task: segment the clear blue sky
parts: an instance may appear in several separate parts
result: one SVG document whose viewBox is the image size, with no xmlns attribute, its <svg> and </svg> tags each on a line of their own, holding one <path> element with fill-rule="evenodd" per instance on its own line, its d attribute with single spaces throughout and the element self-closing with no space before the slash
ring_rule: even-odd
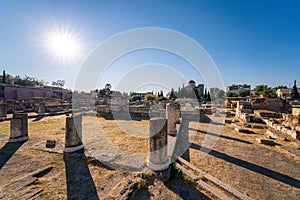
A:
<svg viewBox="0 0 300 200">
<path fill-rule="evenodd" d="M 95 47 L 110 36 L 129 29 L 144 27 L 161 27 L 176 30 L 191 37 L 204 47 L 216 64 L 226 85 L 234 83 L 248 83 L 254 86 L 260 84 L 267 84 L 271 86 L 276 86 L 280 84 L 289 85 L 295 80 L 300 84 L 300 1 L 281 1 L 229 0 L 185 1 L 133 0 L 81 1 L 49 1 L 40 0 L 34 1 L 29 1 L 0 0 L 0 70 L 5 69 L 7 73 L 21 76 L 28 75 L 51 82 L 52 80 L 65 79 L 67 87 L 73 88 L 76 77 L 84 60 Z M 77 37 L 81 45 L 81 55 L 73 59 L 64 62 L 50 54 L 44 43 L 46 39 L 46 33 L 52 30 L 54 26 L 61 30 L 67 30 Z M 174 59 L 168 63 L 169 55 L 150 51 L 131 56 L 115 64 L 115 70 L 111 69 L 111 73 L 115 74 L 131 60 L 131 66 L 151 62 L 156 62 L 169 65 L 174 64 Z M 175 64 L 184 71 L 187 78 L 196 79 L 195 82 L 202 82 L 199 78 L 194 76 L 193 72 L 185 69 L 186 63 L 179 61 Z M 114 81 L 111 82 L 114 88 Z"/>
</svg>

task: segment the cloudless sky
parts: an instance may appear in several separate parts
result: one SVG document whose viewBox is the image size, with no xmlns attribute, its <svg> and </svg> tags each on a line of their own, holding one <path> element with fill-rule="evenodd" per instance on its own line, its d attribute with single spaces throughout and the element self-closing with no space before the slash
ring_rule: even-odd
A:
<svg viewBox="0 0 300 200">
<path fill-rule="evenodd" d="M 0 71 L 5 69 L 8 74 L 24 76 L 32 76 L 49 82 L 59 79 L 65 79 L 67 88 L 74 88 L 75 81 L 83 62 L 99 43 L 113 35 L 129 29 L 145 27 L 162 27 L 178 31 L 194 39 L 207 51 L 217 66 L 226 86 L 235 83 L 247 83 L 252 85 L 265 84 L 272 86 L 292 84 L 294 79 L 300 84 L 300 1 L 295 0 L 285 1 L 271 0 L 267 1 L 245 0 L 215 0 L 199 1 L 153 0 L 149 1 L 137 0 L 78 1 L 74 0 L 68 1 L 50 1 L 38 0 L 34 1 L 24 0 L 20 1 L 8 0 L 0 0 Z M 120 76 L 130 68 L 144 63 L 155 62 L 177 67 L 180 72 L 184 73 L 185 79 L 195 79 L 196 83 L 204 81 L 199 77 L 194 76 L 187 63 L 168 54 L 154 51 L 143 51 L 123 58 L 116 62 L 105 78 L 99 83 L 100 87 L 111 79 L 113 87 L 117 84 L 115 76 Z M 57 58 L 51 54 L 45 45 L 47 32 L 51 32 L 54 28 L 61 30 L 66 30 L 77 38 L 81 46 L 81 55 L 66 61 Z"/>
</svg>

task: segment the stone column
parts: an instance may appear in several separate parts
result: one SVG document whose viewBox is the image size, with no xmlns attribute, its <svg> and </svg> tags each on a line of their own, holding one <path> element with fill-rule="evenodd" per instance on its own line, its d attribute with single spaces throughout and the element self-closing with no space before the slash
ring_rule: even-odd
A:
<svg viewBox="0 0 300 200">
<path fill-rule="evenodd" d="M 80 114 L 73 114 L 73 115 L 66 118 L 66 124 L 65 143 L 64 153 L 69 153 L 77 151 L 83 149 L 84 147 L 82 143 L 82 115 Z"/>
<path fill-rule="evenodd" d="M 147 163 L 148 168 L 154 171 L 162 171 L 168 169 L 170 164 L 169 159 L 167 156 L 167 127 L 166 118 L 157 117 L 155 118 L 151 118 L 150 121 L 150 127 L 149 150 L 148 154 Z"/>
<path fill-rule="evenodd" d="M 166 106 L 166 114 L 167 122 L 168 134 L 171 135 L 176 135 L 177 132 L 176 127 L 176 108 L 174 103 L 168 103 Z"/>
<path fill-rule="evenodd" d="M 10 131 L 10 137 L 9 142 L 18 142 L 28 140 L 28 114 L 26 113 L 14 113 L 13 116 L 12 120 L 11 118 Z"/>
<path fill-rule="evenodd" d="M 0 117 L 7 117 L 7 107 L 6 103 L 0 103 Z"/>
<path fill-rule="evenodd" d="M 38 106 L 38 114 L 44 114 L 45 112 L 45 103 L 44 102 L 40 102 Z"/>
<path fill-rule="evenodd" d="M 175 111 L 176 115 L 175 116 L 177 117 L 175 117 L 177 125 L 178 124 L 180 124 L 180 104 L 179 103 L 175 103 Z"/>
</svg>

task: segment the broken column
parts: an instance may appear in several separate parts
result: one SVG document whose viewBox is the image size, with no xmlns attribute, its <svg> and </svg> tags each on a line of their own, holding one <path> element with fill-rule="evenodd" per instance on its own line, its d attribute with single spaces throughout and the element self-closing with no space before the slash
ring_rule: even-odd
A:
<svg viewBox="0 0 300 200">
<path fill-rule="evenodd" d="M 77 151 L 83 149 L 84 147 L 82 143 L 82 115 L 80 114 L 73 114 L 73 115 L 66 118 L 66 124 L 65 143 L 64 153 L 69 153 Z"/>
<path fill-rule="evenodd" d="M 169 167 L 169 160 L 167 156 L 167 138 L 168 140 L 167 131 L 167 126 L 166 119 L 160 117 L 150 118 L 150 131 L 149 146 L 149 150 L 147 160 L 147 164 L 148 168 L 154 171 L 160 171 L 167 170 Z"/>
<path fill-rule="evenodd" d="M 38 106 L 38 112 L 37 110 L 38 114 L 44 114 L 45 112 L 45 103 L 44 102 L 40 102 Z"/>
<path fill-rule="evenodd" d="M 13 116 L 12 120 L 11 118 L 10 131 L 10 135 L 9 142 L 18 142 L 28 140 L 28 114 L 26 113 L 14 113 Z"/>
<path fill-rule="evenodd" d="M 6 103 L 0 103 L 0 117 L 6 117 L 7 115 L 7 107 Z"/>
<path fill-rule="evenodd" d="M 168 134 L 171 135 L 176 135 L 177 132 L 176 127 L 176 108 L 174 103 L 168 103 L 166 106 L 166 114 L 167 122 Z"/>
</svg>

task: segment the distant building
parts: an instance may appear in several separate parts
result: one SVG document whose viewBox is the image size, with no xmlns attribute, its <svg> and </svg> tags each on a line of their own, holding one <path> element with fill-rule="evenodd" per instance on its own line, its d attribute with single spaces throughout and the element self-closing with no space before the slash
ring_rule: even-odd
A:
<svg viewBox="0 0 300 200">
<path fill-rule="evenodd" d="M 221 90 L 219 88 L 213 87 L 214 88 L 210 88 L 209 91 L 211 99 L 212 100 L 216 99 L 215 98 L 215 95 Z"/>
<path fill-rule="evenodd" d="M 276 95 L 281 98 L 283 98 L 289 96 L 290 96 L 290 94 L 292 90 L 292 88 L 281 88 L 276 91 Z M 300 93 L 300 88 L 297 88 L 299 93 Z"/>
<path fill-rule="evenodd" d="M 36 97 L 53 98 L 58 98 L 67 101 L 71 95 L 69 90 L 61 88 L 48 86 L 42 87 L 30 87 L 14 85 L 6 85 L 2 84 L 1 86 L 0 97 L 1 97 L 7 100 L 29 100 L 32 98 Z"/>
<path fill-rule="evenodd" d="M 192 98 L 194 97 L 192 96 L 196 96 L 198 100 L 199 99 L 202 97 L 203 97 L 204 93 L 204 84 L 200 84 L 196 85 L 196 82 L 193 80 L 189 80 L 187 84 L 188 84 L 185 88 L 185 96 L 189 98 L 189 97 Z M 192 92 L 189 92 L 189 88 L 192 88 L 193 93 L 192 94 L 188 94 Z"/>
<path fill-rule="evenodd" d="M 226 91 L 227 93 L 231 93 L 236 94 L 239 92 L 237 91 L 243 90 L 247 91 L 251 91 L 251 85 L 245 84 L 232 84 L 231 86 L 227 86 Z"/>
</svg>

